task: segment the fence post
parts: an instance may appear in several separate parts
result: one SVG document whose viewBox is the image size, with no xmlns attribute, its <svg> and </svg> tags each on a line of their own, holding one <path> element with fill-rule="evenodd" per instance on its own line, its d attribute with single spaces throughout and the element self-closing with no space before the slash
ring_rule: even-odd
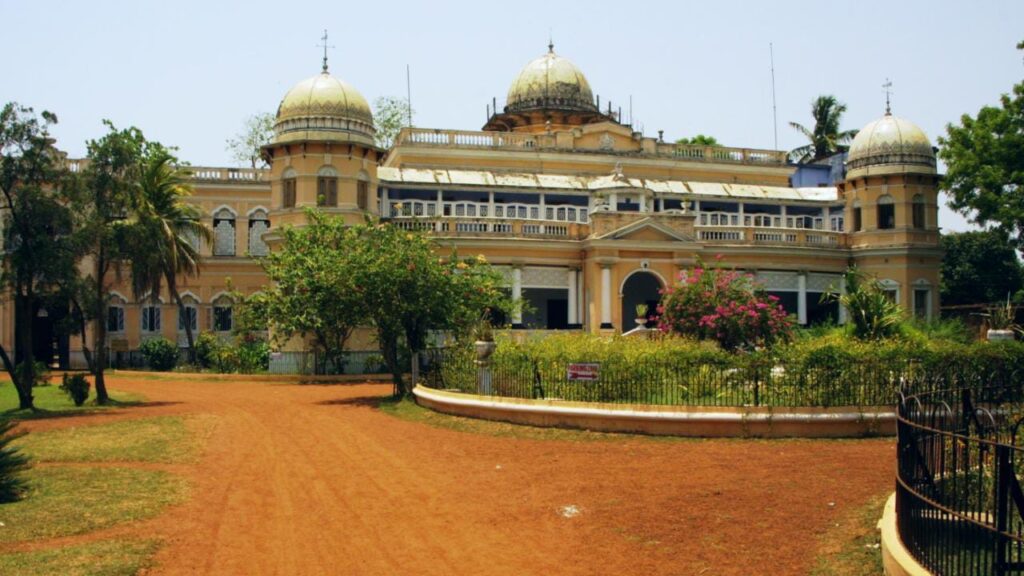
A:
<svg viewBox="0 0 1024 576">
<path fill-rule="evenodd" d="M 1014 473 L 1011 463 L 1009 446 L 1002 444 L 996 444 L 995 450 L 996 474 L 995 514 L 997 534 L 994 566 L 996 576 L 1005 576 L 1007 566 L 1007 540 L 1005 536 L 1008 524 L 1009 485 L 1010 475 Z"/>
</svg>

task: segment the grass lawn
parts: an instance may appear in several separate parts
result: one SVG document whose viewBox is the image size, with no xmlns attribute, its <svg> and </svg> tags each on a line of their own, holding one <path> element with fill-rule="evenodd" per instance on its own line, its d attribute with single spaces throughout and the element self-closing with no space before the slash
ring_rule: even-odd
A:
<svg viewBox="0 0 1024 576">
<path fill-rule="evenodd" d="M 37 462 L 136 462 L 179 463 L 195 460 L 200 442 L 209 436 L 213 422 L 209 417 L 196 416 L 185 418 L 174 416 L 119 421 L 107 424 L 82 426 L 29 434 L 16 441 L 14 445 L 28 454 Z"/>
<path fill-rule="evenodd" d="M 30 486 L 28 494 L 21 500 L 0 506 L 0 544 L 20 542 L 86 533 L 120 523 L 149 518 L 158 514 L 165 506 L 182 501 L 186 493 L 185 482 L 169 473 L 159 471 L 109 467 L 74 467 L 49 466 L 35 468 L 25 475 Z"/>
<path fill-rule="evenodd" d="M 876 576 L 883 573 L 883 569 L 880 548 L 880 533 L 876 527 L 889 494 L 884 494 L 872 500 L 866 505 L 840 520 L 838 524 L 827 532 L 822 539 L 821 552 L 811 576 Z"/>
<path fill-rule="evenodd" d="M 152 554 L 156 551 L 157 543 L 152 541 L 112 540 L 94 542 L 88 544 L 40 551 L 7 553 L 0 555 L 0 574 L 17 574 L 22 576 L 116 576 L 137 574 L 140 570 L 149 566 Z"/>
<path fill-rule="evenodd" d="M 22 420 L 74 415 L 113 408 L 140 404 L 144 399 L 141 395 L 126 393 L 117 393 L 111 397 L 111 403 L 102 406 L 95 403 L 95 390 L 90 390 L 91 398 L 81 407 L 76 407 L 67 395 L 55 384 L 34 387 L 33 394 L 37 411 L 19 410 L 17 393 L 11 381 L 0 381 L 0 421 L 14 419 Z"/>
</svg>

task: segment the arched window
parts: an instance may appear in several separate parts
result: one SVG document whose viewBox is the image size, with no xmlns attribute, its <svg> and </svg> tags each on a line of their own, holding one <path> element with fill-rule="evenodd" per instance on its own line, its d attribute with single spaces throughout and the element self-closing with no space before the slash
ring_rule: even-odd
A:
<svg viewBox="0 0 1024 576">
<path fill-rule="evenodd" d="M 853 205 L 853 231 L 858 232 L 863 230 L 862 211 L 861 206 L 859 201 L 855 201 Z"/>
<path fill-rule="evenodd" d="M 895 207 L 893 199 L 890 195 L 886 194 L 879 197 L 877 204 L 877 229 L 891 229 L 895 228 Z"/>
<path fill-rule="evenodd" d="M 107 314 L 107 332 L 116 334 L 124 332 L 125 328 L 125 323 L 124 323 L 126 299 L 114 293 L 108 301 Z"/>
<path fill-rule="evenodd" d="M 141 310 L 141 331 L 144 333 L 160 333 L 162 322 L 161 313 L 162 303 L 159 299 L 153 298 L 146 298 L 143 302 Z"/>
<path fill-rule="evenodd" d="M 270 228 L 270 222 L 267 213 L 264 209 L 259 208 L 250 213 L 248 224 L 248 252 L 250 256 L 260 257 L 268 255 L 268 248 L 262 237 Z"/>
<path fill-rule="evenodd" d="M 325 166 L 318 171 L 317 184 L 317 205 L 332 207 L 337 206 L 338 201 L 337 197 L 338 177 L 337 171 L 333 167 Z"/>
<path fill-rule="evenodd" d="M 235 214 L 226 208 L 222 208 L 214 214 L 213 224 L 214 238 L 214 256 L 235 256 Z"/>
<path fill-rule="evenodd" d="M 233 302 L 230 297 L 224 295 L 218 297 L 213 301 L 212 312 L 212 329 L 217 332 L 230 332 L 233 328 Z"/>
<path fill-rule="evenodd" d="M 369 175 L 364 171 L 359 171 L 357 183 L 357 207 L 361 210 L 367 210 L 369 205 Z"/>
<path fill-rule="evenodd" d="M 897 281 L 890 279 L 881 279 L 879 282 L 883 292 L 893 303 L 900 304 L 900 285 Z"/>
<path fill-rule="evenodd" d="M 925 213 L 925 204 L 924 197 L 920 194 L 916 194 L 912 200 L 912 226 L 916 229 L 922 229 L 926 228 Z"/>
<path fill-rule="evenodd" d="M 282 179 L 282 208 L 291 208 L 296 206 L 296 174 L 295 170 L 289 168 L 284 173 Z"/>
<path fill-rule="evenodd" d="M 190 295 L 185 295 L 181 297 L 184 304 L 184 310 L 178 307 L 178 332 L 186 332 L 186 322 L 191 330 L 194 332 L 198 330 L 198 300 L 194 297 Z"/>
</svg>

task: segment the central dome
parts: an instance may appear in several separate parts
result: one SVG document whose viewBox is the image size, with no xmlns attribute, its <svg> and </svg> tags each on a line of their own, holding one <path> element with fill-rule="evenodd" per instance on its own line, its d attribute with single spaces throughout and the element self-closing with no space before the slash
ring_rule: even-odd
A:
<svg viewBox="0 0 1024 576">
<path fill-rule="evenodd" d="M 506 112 L 514 112 L 533 109 L 559 109 L 589 111 L 597 111 L 592 91 L 585 77 L 578 67 L 569 60 L 554 53 L 553 45 L 549 45 L 549 52 L 528 63 L 522 70 L 508 91 L 506 106 Z"/>
<path fill-rule="evenodd" d="M 931 142 L 922 130 L 912 122 L 887 113 L 883 117 L 868 124 L 861 129 L 851 143 L 847 159 L 848 177 L 852 177 L 910 172 L 930 174 L 935 174 L 936 161 Z"/>
<path fill-rule="evenodd" d="M 356 142 L 373 145 L 375 131 L 371 109 L 364 97 L 352 86 L 325 72 L 297 83 L 283 98 L 278 108 L 274 129 L 276 143 L 284 143 L 302 140 Z"/>
</svg>

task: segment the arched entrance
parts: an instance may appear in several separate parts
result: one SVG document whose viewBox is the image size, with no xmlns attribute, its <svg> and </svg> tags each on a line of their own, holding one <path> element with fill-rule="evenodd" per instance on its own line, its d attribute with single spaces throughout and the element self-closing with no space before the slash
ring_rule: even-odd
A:
<svg viewBox="0 0 1024 576">
<path fill-rule="evenodd" d="M 621 315 L 623 332 L 627 332 L 636 327 L 635 320 L 637 306 L 643 304 L 648 305 L 648 317 L 656 315 L 656 309 L 661 297 L 660 290 L 664 287 L 661 279 L 653 273 L 648 271 L 637 271 L 628 276 L 622 286 L 622 306 Z M 654 327 L 655 322 L 648 322 L 647 327 Z"/>
</svg>

